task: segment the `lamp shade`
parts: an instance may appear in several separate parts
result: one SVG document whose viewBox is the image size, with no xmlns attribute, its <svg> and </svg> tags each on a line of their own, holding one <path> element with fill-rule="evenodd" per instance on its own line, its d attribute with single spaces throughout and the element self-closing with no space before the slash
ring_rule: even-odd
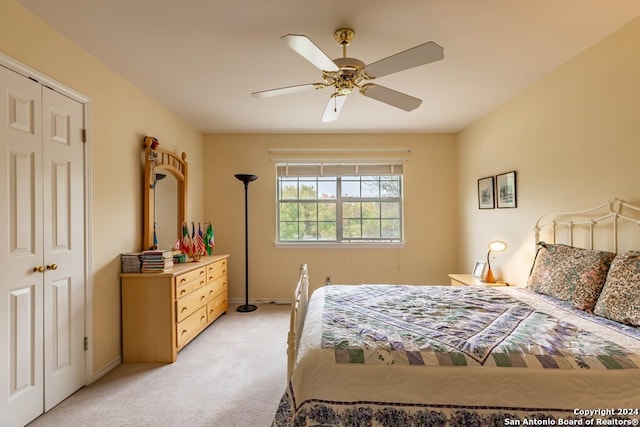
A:
<svg viewBox="0 0 640 427">
<path fill-rule="evenodd" d="M 492 240 L 488 245 L 488 249 L 493 252 L 501 252 L 506 250 L 508 246 L 506 242 L 499 240 Z"/>
</svg>

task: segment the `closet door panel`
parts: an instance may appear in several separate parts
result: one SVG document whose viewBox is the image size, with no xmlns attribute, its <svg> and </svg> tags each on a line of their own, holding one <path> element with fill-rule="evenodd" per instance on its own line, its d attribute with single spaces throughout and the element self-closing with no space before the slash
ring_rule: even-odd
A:
<svg viewBox="0 0 640 427">
<path fill-rule="evenodd" d="M 49 410 L 84 384 L 84 276 L 84 184 L 83 109 L 81 104 L 47 88 L 43 88 L 43 158 L 44 226 L 43 233 L 45 273 L 44 294 L 44 346 L 45 410 Z"/>
<path fill-rule="evenodd" d="M 0 272 L 0 379 L 0 426 L 23 425 L 43 412 L 43 296 L 42 189 L 42 154 L 41 85 L 0 66 L 0 182 Z"/>
</svg>

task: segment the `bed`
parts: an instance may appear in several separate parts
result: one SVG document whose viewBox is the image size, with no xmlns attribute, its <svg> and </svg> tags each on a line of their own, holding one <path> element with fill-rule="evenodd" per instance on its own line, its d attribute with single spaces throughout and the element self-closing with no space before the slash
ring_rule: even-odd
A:
<svg viewBox="0 0 640 427">
<path fill-rule="evenodd" d="M 289 381 L 274 418 L 272 426 L 407 426 L 572 425 L 637 425 L 640 412 L 640 252 L 621 249 L 640 228 L 640 209 L 617 199 L 585 211 L 542 215 L 535 224 L 536 255 L 526 287 L 462 287 L 374 284 L 325 286 L 314 291 L 308 299 L 308 266 L 301 266 L 291 316 L 291 326 L 288 339 Z M 595 249 L 606 244 L 611 250 Z M 557 241 L 562 234 L 567 243 Z"/>
</svg>

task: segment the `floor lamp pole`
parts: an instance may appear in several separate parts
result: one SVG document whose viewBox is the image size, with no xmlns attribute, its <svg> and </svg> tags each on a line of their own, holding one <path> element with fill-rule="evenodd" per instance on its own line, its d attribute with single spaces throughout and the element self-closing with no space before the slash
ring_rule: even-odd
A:
<svg viewBox="0 0 640 427">
<path fill-rule="evenodd" d="M 236 174 L 235 177 L 236 178 L 244 183 L 245 197 L 245 304 L 237 307 L 237 312 L 251 312 L 256 310 L 258 306 L 248 303 L 249 270 L 249 263 L 248 232 L 248 189 L 249 183 L 258 179 L 258 176 L 249 174 Z"/>
</svg>

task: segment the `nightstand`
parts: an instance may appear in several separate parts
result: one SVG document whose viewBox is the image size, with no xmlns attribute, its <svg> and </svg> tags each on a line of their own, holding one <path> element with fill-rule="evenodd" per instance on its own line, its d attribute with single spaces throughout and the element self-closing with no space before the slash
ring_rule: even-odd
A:
<svg viewBox="0 0 640 427">
<path fill-rule="evenodd" d="M 450 274 L 448 275 L 451 280 L 451 286 L 508 286 L 508 284 L 504 282 L 488 283 L 475 278 L 470 274 Z"/>
</svg>

